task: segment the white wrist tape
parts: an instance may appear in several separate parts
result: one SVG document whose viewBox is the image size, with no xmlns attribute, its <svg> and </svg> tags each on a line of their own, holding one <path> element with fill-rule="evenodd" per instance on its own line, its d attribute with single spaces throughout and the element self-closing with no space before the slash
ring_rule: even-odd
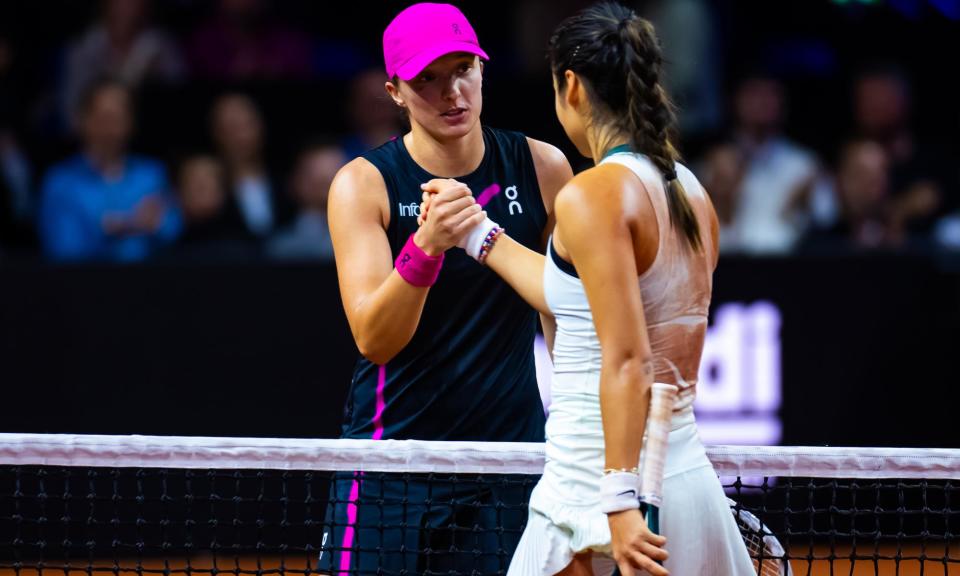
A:
<svg viewBox="0 0 960 576">
<path fill-rule="evenodd" d="M 602 476 L 600 486 L 601 502 L 601 512 L 608 514 L 639 508 L 639 495 L 640 479 L 638 475 L 630 472 L 614 472 Z"/>
<path fill-rule="evenodd" d="M 470 232 L 465 235 L 457 245 L 465 250 L 467 254 L 476 260 L 479 260 L 480 252 L 486 237 L 494 228 L 499 228 L 498 224 L 487 217 L 484 221 L 476 225 Z"/>
</svg>

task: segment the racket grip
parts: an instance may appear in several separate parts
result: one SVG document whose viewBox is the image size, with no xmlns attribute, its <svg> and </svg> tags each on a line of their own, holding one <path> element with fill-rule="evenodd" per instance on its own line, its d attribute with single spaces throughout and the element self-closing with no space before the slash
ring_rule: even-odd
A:
<svg viewBox="0 0 960 576">
<path fill-rule="evenodd" d="M 659 509 L 658 507 L 649 505 L 645 502 L 641 502 L 640 509 L 646 520 L 648 528 L 655 534 L 660 534 Z"/>
<path fill-rule="evenodd" d="M 677 396 L 677 387 L 668 384 L 654 383 L 651 389 L 651 397 L 647 421 L 647 436 L 643 449 L 640 499 L 656 508 L 662 505 L 662 488 L 664 471 L 667 454 L 673 407 Z"/>
</svg>

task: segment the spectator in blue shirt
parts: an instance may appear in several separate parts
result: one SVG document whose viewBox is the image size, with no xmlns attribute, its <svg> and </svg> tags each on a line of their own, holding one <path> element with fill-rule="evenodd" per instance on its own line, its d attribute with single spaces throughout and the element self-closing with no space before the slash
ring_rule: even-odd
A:
<svg viewBox="0 0 960 576">
<path fill-rule="evenodd" d="M 174 241 L 181 230 L 181 219 L 168 193 L 169 188 L 164 168 L 158 161 L 129 154 L 128 147 L 133 128 L 132 98 L 128 89 L 116 81 L 102 81 L 93 86 L 82 101 L 78 123 L 82 144 L 81 153 L 51 168 L 44 179 L 39 222 L 40 237 L 48 258 L 59 261 L 80 261 L 87 260 L 129 262 L 144 260 L 162 245 Z"/>
</svg>

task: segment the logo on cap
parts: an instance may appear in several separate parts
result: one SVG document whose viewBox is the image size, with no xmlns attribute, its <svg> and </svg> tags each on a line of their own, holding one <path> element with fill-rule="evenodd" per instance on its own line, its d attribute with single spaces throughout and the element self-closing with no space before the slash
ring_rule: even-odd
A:
<svg viewBox="0 0 960 576">
<path fill-rule="evenodd" d="M 462 34 L 460 30 L 459 24 L 455 23 L 452 24 L 453 33 L 457 35 L 461 35 Z"/>
</svg>

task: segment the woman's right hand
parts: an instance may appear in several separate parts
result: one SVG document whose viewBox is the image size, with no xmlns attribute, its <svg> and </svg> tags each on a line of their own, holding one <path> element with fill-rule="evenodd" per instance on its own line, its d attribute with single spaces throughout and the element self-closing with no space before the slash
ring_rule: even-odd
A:
<svg viewBox="0 0 960 576">
<path fill-rule="evenodd" d="M 435 179 L 424 185 L 422 190 L 429 195 L 429 219 L 422 213 L 420 217 L 421 225 L 414 237 L 414 241 L 427 255 L 436 256 L 457 245 L 462 238 L 486 218 L 486 214 L 476 202 L 469 187 L 462 183 L 451 179 Z"/>
<path fill-rule="evenodd" d="M 634 576 L 638 570 L 644 570 L 652 576 L 668 576 L 669 572 L 664 567 L 657 563 L 667 560 L 668 552 L 663 548 L 667 539 L 650 531 L 644 518 L 639 510 L 634 509 L 607 515 L 611 533 L 611 542 L 614 557 L 620 569 L 622 576 Z"/>
</svg>

